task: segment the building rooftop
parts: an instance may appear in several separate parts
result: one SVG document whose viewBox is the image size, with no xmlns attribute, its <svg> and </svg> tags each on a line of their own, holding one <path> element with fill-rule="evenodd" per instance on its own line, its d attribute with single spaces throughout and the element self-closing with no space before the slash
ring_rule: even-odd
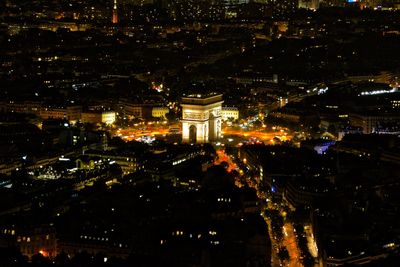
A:
<svg viewBox="0 0 400 267">
<path fill-rule="evenodd" d="M 222 102 L 223 100 L 223 95 L 221 94 L 211 93 L 209 94 L 193 94 L 186 96 L 182 97 L 182 104 L 188 104 L 203 105 L 214 104 L 212 103 Z"/>
</svg>

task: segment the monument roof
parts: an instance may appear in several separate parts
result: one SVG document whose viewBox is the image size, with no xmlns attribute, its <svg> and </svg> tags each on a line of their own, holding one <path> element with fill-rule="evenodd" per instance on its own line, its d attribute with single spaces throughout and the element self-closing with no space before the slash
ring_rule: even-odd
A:
<svg viewBox="0 0 400 267">
<path fill-rule="evenodd" d="M 221 102 L 223 101 L 222 94 L 212 93 L 208 93 L 210 94 L 193 94 L 182 97 L 182 104 L 187 104 L 202 105 L 206 105 Z"/>
</svg>

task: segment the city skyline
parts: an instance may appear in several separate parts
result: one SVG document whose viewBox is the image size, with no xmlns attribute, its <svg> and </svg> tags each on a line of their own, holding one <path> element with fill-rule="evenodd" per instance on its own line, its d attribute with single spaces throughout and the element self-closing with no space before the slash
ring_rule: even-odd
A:
<svg viewBox="0 0 400 267">
<path fill-rule="evenodd" d="M 162 266 L 181 267 L 298 267 L 339 266 L 397 267 L 400 260 L 400 220 L 399 216 L 400 166 L 400 2 L 380 0 L 197 0 L 4 0 L 0 5 L 0 266 L 29 267 L 158 267 Z"/>
</svg>

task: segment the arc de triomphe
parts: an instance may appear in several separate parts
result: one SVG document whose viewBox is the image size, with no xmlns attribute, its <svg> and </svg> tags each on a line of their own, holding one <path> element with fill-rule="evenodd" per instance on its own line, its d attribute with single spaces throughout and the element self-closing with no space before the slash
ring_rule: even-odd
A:
<svg viewBox="0 0 400 267">
<path fill-rule="evenodd" d="M 182 136 L 183 142 L 192 143 L 205 143 L 218 140 L 221 136 L 221 112 L 223 100 L 221 94 L 206 95 L 202 95 L 193 95 L 182 97 L 182 104 L 181 102 L 182 110 Z"/>
</svg>

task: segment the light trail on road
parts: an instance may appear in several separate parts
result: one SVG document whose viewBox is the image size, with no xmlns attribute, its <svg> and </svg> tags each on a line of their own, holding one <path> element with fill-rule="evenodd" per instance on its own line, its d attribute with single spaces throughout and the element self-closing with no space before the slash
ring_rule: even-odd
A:
<svg viewBox="0 0 400 267">
<path fill-rule="evenodd" d="M 228 167 L 227 171 L 230 172 L 233 170 L 237 170 L 238 168 L 237 166 L 232 160 L 225 152 L 225 150 L 219 149 L 221 150 L 217 150 L 218 159 L 216 160 L 214 164 L 217 165 L 222 164 L 220 163 L 224 162 L 228 163 Z"/>
<path fill-rule="evenodd" d="M 293 225 L 289 223 L 285 223 L 283 227 L 284 233 L 284 238 L 283 242 L 288 251 L 290 259 L 289 259 L 287 267 L 301 267 L 305 266 L 302 263 L 300 259 L 301 254 L 300 250 L 298 246 L 297 239 L 295 234 Z"/>
<path fill-rule="evenodd" d="M 251 139 L 256 139 L 262 141 L 267 144 L 273 144 L 277 141 L 276 138 L 277 138 L 281 141 L 288 141 L 292 139 L 292 136 L 283 130 L 277 131 L 272 130 L 268 131 L 260 127 L 260 130 L 250 130 L 238 129 L 231 127 L 225 127 L 221 130 L 223 135 L 231 136 L 235 136 L 250 140 Z M 117 136 L 121 138 L 125 141 L 130 141 L 137 140 L 143 137 L 147 137 L 164 136 L 170 133 L 169 126 L 165 125 L 156 126 L 148 127 L 147 126 L 138 128 L 136 127 L 132 127 L 111 131 L 112 136 Z"/>
<path fill-rule="evenodd" d="M 273 143 L 275 137 L 282 141 L 288 141 L 292 139 L 292 136 L 283 131 L 268 131 L 263 129 L 261 130 L 245 130 L 230 128 L 223 128 L 222 133 L 225 135 L 230 135 L 239 136 L 247 138 L 256 138 L 261 141 L 265 142 L 269 142 Z"/>
</svg>

